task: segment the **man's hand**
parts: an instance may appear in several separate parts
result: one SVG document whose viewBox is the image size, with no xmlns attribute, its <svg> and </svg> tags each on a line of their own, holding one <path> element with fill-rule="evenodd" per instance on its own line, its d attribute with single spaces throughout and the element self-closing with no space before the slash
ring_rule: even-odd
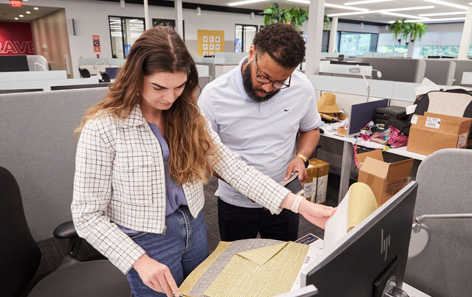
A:
<svg viewBox="0 0 472 297">
<path fill-rule="evenodd" d="M 133 266 L 133 267 L 138 273 L 144 284 L 154 290 L 158 292 L 165 293 L 168 297 L 179 296 L 179 290 L 171 273 L 167 266 L 151 258 L 145 253 Z"/>
<path fill-rule="evenodd" d="M 287 168 L 286 174 L 284 178 L 284 181 L 289 179 L 293 172 L 298 172 L 298 177 L 300 181 L 300 182 L 304 182 L 306 179 L 307 175 L 304 162 L 301 158 L 297 157 L 295 157 L 289 164 Z"/>
</svg>

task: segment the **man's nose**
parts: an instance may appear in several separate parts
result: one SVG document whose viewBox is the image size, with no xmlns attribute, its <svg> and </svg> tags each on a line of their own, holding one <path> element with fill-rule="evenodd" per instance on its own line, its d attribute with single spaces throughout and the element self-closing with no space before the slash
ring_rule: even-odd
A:
<svg viewBox="0 0 472 297">
<path fill-rule="evenodd" d="M 263 90 L 266 92 L 268 92 L 268 93 L 273 91 L 274 89 L 272 82 L 262 85 Z"/>
</svg>

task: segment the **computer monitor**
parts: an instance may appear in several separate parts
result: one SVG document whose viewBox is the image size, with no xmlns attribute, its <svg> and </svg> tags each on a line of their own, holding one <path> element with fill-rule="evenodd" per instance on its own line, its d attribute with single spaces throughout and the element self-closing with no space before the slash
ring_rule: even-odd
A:
<svg viewBox="0 0 472 297">
<path fill-rule="evenodd" d="M 8 72 L 25 71 L 29 71 L 28 63 L 26 55 L 16 55 L 12 56 L 0 56 L 0 72 Z"/>
<path fill-rule="evenodd" d="M 301 270 L 301 286 L 313 284 L 318 290 L 316 297 L 348 296 L 381 297 L 385 287 L 389 280 L 395 280 L 397 287 L 401 288 L 403 284 L 413 219 L 414 208 L 416 199 L 417 184 L 413 181 L 386 202 L 362 222 L 348 233 L 333 246 L 311 263 Z"/>
</svg>

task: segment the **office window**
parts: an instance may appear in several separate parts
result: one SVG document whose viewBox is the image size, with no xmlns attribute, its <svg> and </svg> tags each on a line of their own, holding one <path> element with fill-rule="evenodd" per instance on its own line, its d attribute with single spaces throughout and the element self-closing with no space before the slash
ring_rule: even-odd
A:
<svg viewBox="0 0 472 297">
<path fill-rule="evenodd" d="M 257 31 L 257 26 L 255 25 L 248 25 L 236 24 L 235 27 L 235 52 L 249 52 L 249 49 L 252 44 L 253 38 Z"/>
<path fill-rule="evenodd" d="M 324 30 L 322 36 L 322 47 L 321 52 L 328 52 L 329 48 L 329 44 L 330 38 L 329 40 L 330 35 L 330 31 L 328 31 Z"/>
<path fill-rule="evenodd" d="M 378 37 L 378 33 L 368 33 L 346 32 L 342 31 L 338 33 L 338 51 L 346 56 L 361 56 L 367 52 L 377 52 Z"/>
<path fill-rule="evenodd" d="M 135 40 L 144 32 L 144 18 L 135 18 L 119 17 L 109 16 L 109 24 L 112 47 L 112 57 L 116 58 L 123 59 L 127 57 L 130 49 Z"/>
</svg>

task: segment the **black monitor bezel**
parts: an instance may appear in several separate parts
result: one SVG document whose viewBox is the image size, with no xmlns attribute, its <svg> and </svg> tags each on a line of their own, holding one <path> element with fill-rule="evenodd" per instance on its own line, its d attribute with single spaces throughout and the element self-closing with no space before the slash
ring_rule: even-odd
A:
<svg viewBox="0 0 472 297">
<path fill-rule="evenodd" d="M 318 291 L 318 296 L 363 296 L 367 297 L 374 296 L 374 282 L 384 276 L 385 271 L 395 265 L 391 274 L 395 274 L 397 285 L 401 288 L 405 273 L 414 209 L 416 198 L 417 184 L 413 181 L 373 213 L 354 229 L 343 237 L 337 244 L 329 249 L 323 254 L 311 265 L 306 268 L 308 272 L 302 270 L 302 285 L 314 284 Z M 352 255 L 353 245 L 363 241 L 376 242 L 374 238 L 380 235 L 378 228 L 384 220 L 389 220 L 393 216 L 399 216 L 396 221 L 401 222 L 387 228 L 385 235 L 394 228 L 397 233 L 401 233 L 404 237 L 400 239 L 395 238 L 391 240 L 390 254 L 387 253 L 387 257 L 383 264 L 375 267 L 376 271 L 371 267 L 375 265 L 366 261 L 374 255 L 366 257 L 362 255 L 363 251 L 376 250 L 380 251 L 379 247 L 371 247 L 365 246 L 361 252 L 354 257 Z M 362 278 L 368 278 L 368 283 L 362 280 Z M 393 250 L 398 251 L 392 255 Z M 366 240 L 365 236 L 370 236 Z M 381 239 L 377 239 L 380 244 Z"/>
</svg>

